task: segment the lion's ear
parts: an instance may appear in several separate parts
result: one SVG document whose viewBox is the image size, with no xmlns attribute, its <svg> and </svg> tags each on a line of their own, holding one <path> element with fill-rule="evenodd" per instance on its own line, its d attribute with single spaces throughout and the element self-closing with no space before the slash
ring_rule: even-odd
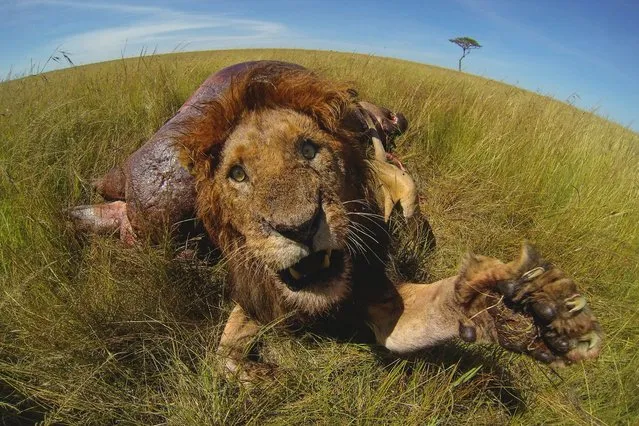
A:
<svg viewBox="0 0 639 426">
<path fill-rule="evenodd" d="M 358 108 L 354 107 L 349 109 L 344 115 L 340 122 L 339 127 L 347 132 L 359 135 L 363 135 L 368 129 L 363 113 Z"/>
</svg>

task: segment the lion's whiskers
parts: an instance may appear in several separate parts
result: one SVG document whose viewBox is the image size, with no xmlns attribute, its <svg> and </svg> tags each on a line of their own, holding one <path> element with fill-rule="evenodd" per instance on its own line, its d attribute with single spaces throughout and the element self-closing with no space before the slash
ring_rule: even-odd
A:
<svg viewBox="0 0 639 426">
<path fill-rule="evenodd" d="M 354 199 L 341 202 L 345 208 L 348 220 L 347 247 L 354 257 L 359 251 L 366 261 L 370 263 L 367 254 L 372 253 L 381 263 L 382 261 L 376 252 L 371 247 L 368 242 L 372 242 L 376 245 L 381 245 L 375 233 L 370 227 L 354 219 L 358 217 L 365 219 L 368 222 L 372 223 L 390 237 L 387 229 L 379 222 L 384 220 L 383 216 L 372 212 L 373 208 L 368 199 Z M 367 211 L 350 210 L 348 204 L 363 206 Z"/>
<path fill-rule="evenodd" d="M 367 252 L 372 253 L 379 261 L 383 263 L 382 259 L 378 255 L 370 246 L 365 240 L 365 236 L 373 240 L 376 244 L 380 244 L 375 238 L 361 230 L 363 229 L 369 230 L 361 224 L 349 220 L 347 239 L 348 239 L 361 249 L 361 252 L 367 262 L 370 263 L 370 261 L 367 256 L 366 257 Z M 364 237 L 363 237 L 357 233 L 361 233 Z M 351 237 L 357 238 L 356 240 L 352 238 Z"/>
<path fill-rule="evenodd" d="M 383 223 L 385 219 L 382 215 L 368 211 L 350 211 L 346 209 L 347 216 L 358 216 L 363 218 L 372 223 L 381 230 L 388 236 L 390 236 L 386 227 L 381 224 L 380 221 Z M 363 205 L 370 209 L 370 204 L 366 201 L 357 199 L 356 200 L 345 201 L 341 203 L 344 205 L 351 203 L 355 203 Z"/>
<path fill-rule="evenodd" d="M 370 210 L 373 210 L 369 201 L 365 199 L 354 199 L 352 200 L 343 201 L 342 204 L 345 205 L 352 203 L 354 203 L 359 204 L 364 206 Z"/>
<path fill-rule="evenodd" d="M 353 245 L 355 249 L 355 254 L 358 252 L 362 254 L 368 263 L 368 259 L 366 255 L 366 251 L 364 247 L 364 243 L 361 239 L 357 234 L 357 230 L 349 225 L 347 237 L 347 241 L 350 241 Z"/>
<path fill-rule="evenodd" d="M 379 242 L 372 231 L 362 224 L 354 221 L 350 221 L 350 225 L 351 224 L 360 232 L 372 240 L 377 244 L 379 244 Z"/>
</svg>

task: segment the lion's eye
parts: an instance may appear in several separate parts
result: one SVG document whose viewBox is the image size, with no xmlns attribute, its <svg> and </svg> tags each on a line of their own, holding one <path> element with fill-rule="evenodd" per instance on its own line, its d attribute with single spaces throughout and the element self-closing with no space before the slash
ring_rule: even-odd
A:
<svg viewBox="0 0 639 426">
<path fill-rule="evenodd" d="M 237 182 L 242 182 L 247 179 L 246 178 L 246 174 L 244 170 L 241 166 L 237 165 L 235 165 L 230 169 L 229 176 L 232 179 Z"/>
<path fill-rule="evenodd" d="M 308 160 L 312 160 L 316 155 L 317 151 L 317 146 L 311 141 L 307 139 L 308 140 L 304 140 L 301 146 L 301 152 L 302 156 Z"/>
</svg>

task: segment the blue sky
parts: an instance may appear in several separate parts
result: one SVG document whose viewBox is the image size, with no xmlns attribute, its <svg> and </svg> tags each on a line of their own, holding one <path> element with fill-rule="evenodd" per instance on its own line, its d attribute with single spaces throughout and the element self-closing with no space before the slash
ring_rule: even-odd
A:
<svg viewBox="0 0 639 426">
<path fill-rule="evenodd" d="M 463 65 L 464 71 L 517 85 L 592 110 L 639 131 L 639 0 L 580 1 L 564 0 L 528 0 L 368 1 L 346 0 L 299 1 L 287 0 L 150 1 L 0 0 L 0 76 L 28 72 L 32 64 L 40 68 L 56 48 L 68 51 L 77 65 L 139 54 L 142 49 L 161 52 L 250 47 L 291 47 L 327 49 L 396 57 L 452 68 L 456 67 L 460 49 L 447 40 L 453 36 L 472 36 L 485 47 L 465 58 Z M 56 63 L 48 63 L 45 70 L 55 69 Z"/>
</svg>

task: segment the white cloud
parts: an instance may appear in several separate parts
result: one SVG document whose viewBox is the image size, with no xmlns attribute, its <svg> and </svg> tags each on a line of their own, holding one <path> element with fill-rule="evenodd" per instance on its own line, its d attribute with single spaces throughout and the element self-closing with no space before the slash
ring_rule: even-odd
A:
<svg viewBox="0 0 639 426">
<path fill-rule="evenodd" d="M 45 5 L 67 7 L 82 9 L 89 9 L 110 11 L 114 12 L 133 13 L 146 14 L 153 13 L 157 14 L 170 12 L 170 9 L 148 6 L 142 6 L 112 3 L 88 2 L 81 2 L 62 0 L 24 0 L 19 3 L 19 5 L 25 7 L 32 6 Z"/>
<path fill-rule="evenodd" d="M 285 26 L 277 22 L 249 19 L 241 19 L 221 14 L 217 15 L 188 12 L 166 8 L 141 6 L 113 3 L 80 2 L 61 0 L 36 0 L 20 3 L 25 7 L 42 5 L 71 8 L 91 12 L 99 11 L 123 16 L 121 25 L 94 29 L 53 40 L 50 46 L 51 50 L 58 48 L 69 53 L 76 64 L 88 63 L 137 54 L 143 50 L 155 50 L 159 53 L 170 52 L 180 46 L 187 46 L 191 49 L 213 49 L 239 46 L 243 43 L 260 44 L 283 41 L 287 31 Z"/>
</svg>

